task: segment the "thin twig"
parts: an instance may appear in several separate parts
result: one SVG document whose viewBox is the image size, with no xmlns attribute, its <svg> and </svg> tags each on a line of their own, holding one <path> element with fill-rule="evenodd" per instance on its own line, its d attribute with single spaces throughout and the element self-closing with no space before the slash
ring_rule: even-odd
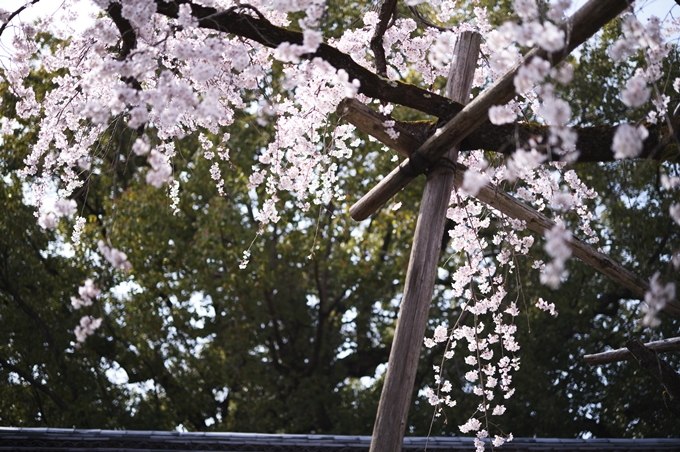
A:
<svg viewBox="0 0 680 452">
<path fill-rule="evenodd" d="M 428 27 L 436 29 L 443 32 L 448 31 L 452 31 L 452 28 L 444 27 L 439 26 L 433 23 L 423 16 L 417 8 L 417 6 L 410 6 L 408 7 L 411 12 L 420 22 Z"/>
<path fill-rule="evenodd" d="M 9 15 L 5 23 L 0 26 L 0 37 L 10 22 L 18 15 L 23 11 L 29 7 L 39 2 L 41 0 L 32 0 L 30 3 L 26 4 L 19 8 Z"/>
<path fill-rule="evenodd" d="M 62 411 L 66 411 L 68 409 L 68 405 L 49 388 L 36 380 L 29 373 L 1 358 L 0 359 L 0 366 L 11 372 L 18 374 L 21 378 L 30 383 L 33 387 L 38 389 L 50 397 Z"/>
</svg>

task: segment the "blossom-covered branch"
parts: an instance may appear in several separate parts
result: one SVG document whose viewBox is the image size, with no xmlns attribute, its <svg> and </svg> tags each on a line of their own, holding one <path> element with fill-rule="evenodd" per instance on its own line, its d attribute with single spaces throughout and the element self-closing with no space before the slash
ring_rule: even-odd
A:
<svg viewBox="0 0 680 452">
<path fill-rule="evenodd" d="M 109 5 L 106 11 L 120 32 L 122 44 L 119 54 L 119 59 L 124 60 L 137 45 L 137 36 L 131 24 L 122 14 L 122 7 L 120 3 L 116 3 L 114 2 Z"/>
<path fill-rule="evenodd" d="M 0 22 L 2 22 L 2 25 L 0 25 L 0 36 L 4 31 L 10 22 L 22 12 L 26 9 L 35 4 L 41 0 L 32 0 L 27 2 L 22 6 L 18 8 L 13 12 L 9 13 L 5 11 L 7 17 L 2 17 L 6 15 L 4 14 L 0 14 Z"/>
<path fill-rule="evenodd" d="M 32 377 L 30 373 L 14 365 L 8 361 L 0 357 L 0 367 L 4 368 L 7 370 L 15 373 L 34 387 L 49 396 L 61 410 L 68 410 L 68 405 L 63 400 L 48 387 Z"/>
<path fill-rule="evenodd" d="M 510 155 L 515 151 L 515 145 L 518 139 L 522 143 L 527 143 L 531 138 L 548 136 L 550 126 L 533 123 L 524 123 L 495 125 L 490 122 L 486 122 L 479 127 L 461 143 L 461 150 L 473 150 L 480 149 Z M 606 125 L 582 127 L 572 127 L 578 135 L 576 146 L 578 155 L 570 161 L 579 162 L 608 162 L 618 160 L 612 147 L 612 142 L 618 126 Z M 678 150 L 673 131 L 680 127 L 680 116 L 671 118 L 672 129 L 665 122 L 646 126 L 649 133 L 637 158 L 667 161 L 678 157 Z M 549 161 L 560 161 L 565 156 L 554 152 L 551 146 L 537 146 L 538 152 L 543 152 Z"/>
<path fill-rule="evenodd" d="M 381 77 L 353 60 L 351 56 L 329 45 L 321 43 L 315 52 L 302 55 L 306 59 L 322 58 L 338 70 L 346 70 L 350 80 L 357 79 L 360 84 L 358 92 L 369 97 L 406 106 L 442 118 L 451 118 L 463 108 L 460 104 L 444 97 L 413 85 Z M 302 45 L 304 41 L 304 33 L 276 26 L 262 16 L 253 14 L 253 10 L 236 7 L 221 11 L 184 0 L 180 0 L 170 3 L 160 0 L 156 0 L 157 12 L 171 18 L 179 17 L 180 5 L 190 5 L 192 16 L 198 19 L 198 27 L 219 31 L 246 38 L 271 48 L 276 48 L 283 43 Z"/>
</svg>

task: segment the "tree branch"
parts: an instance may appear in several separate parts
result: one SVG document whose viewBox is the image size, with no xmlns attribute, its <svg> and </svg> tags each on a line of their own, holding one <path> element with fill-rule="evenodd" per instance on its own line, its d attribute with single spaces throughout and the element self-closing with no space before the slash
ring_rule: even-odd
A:
<svg viewBox="0 0 680 452">
<path fill-rule="evenodd" d="M 30 317 L 35 323 L 43 335 L 50 348 L 54 348 L 55 343 L 51 333 L 47 325 L 36 311 L 24 301 L 20 294 L 16 291 L 4 273 L 0 272 L 0 281 L 3 285 L 0 288 L 5 290 L 10 294 L 12 298 L 24 313 Z"/>
<path fill-rule="evenodd" d="M 27 372 L 20 368 L 10 363 L 4 359 L 0 357 L 0 366 L 19 375 L 23 379 L 31 384 L 33 387 L 38 389 L 42 392 L 49 396 L 62 411 L 66 411 L 68 409 L 68 405 L 49 388 L 36 380 Z"/>
<path fill-rule="evenodd" d="M 515 151 L 517 140 L 521 143 L 526 143 L 529 139 L 537 136 L 548 137 L 548 126 L 531 123 L 507 124 L 498 126 L 486 121 L 461 142 L 461 150 L 473 150 L 480 149 L 510 155 Z M 607 125 L 585 127 L 573 127 L 579 136 L 575 147 L 580 153 L 575 161 L 580 163 L 597 162 L 609 162 L 616 161 L 611 147 L 617 126 Z M 672 129 L 665 123 L 644 125 L 648 128 L 649 135 L 643 144 L 643 150 L 637 158 L 642 159 L 667 160 L 678 159 L 678 147 L 674 140 L 672 130 L 676 130 L 680 125 L 680 116 L 671 118 Z M 550 147 L 544 146 L 536 149 L 545 154 L 550 161 L 562 161 L 563 156 L 553 152 Z"/>
<path fill-rule="evenodd" d="M 303 55 L 305 59 L 322 58 L 337 69 L 343 69 L 348 73 L 350 80 L 356 79 L 360 82 L 359 93 L 380 100 L 406 106 L 440 118 L 450 118 L 462 110 L 462 105 L 444 97 L 413 85 L 381 77 L 357 63 L 348 55 L 326 44 L 321 44 L 315 53 Z M 214 8 L 201 6 L 186 0 L 177 0 L 169 4 L 163 0 L 156 0 L 157 12 L 171 18 L 178 18 L 179 5 L 188 4 L 192 9 L 192 15 L 198 19 L 199 27 L 227 33 L 246 38 L 271 48 L 276 48 L 282 43 L 287 42 L 300 45 L 303 41 L 303 33 L 276 26 L 260 15 L 256 16 L 239 11 L 244 7 L 235 8 L 219 11 Z"/>
<path fill-rule="evenodd" d="M 27 3 L 19 8 L 9 15 L 5 23 L 4 22 L 0 28 L 0 37 L 4 31 L 11 21 L 23 11 L 29 7 L 39 2 L 41 0 L 33 0 L 29 3 Z"/>
<path fill-rule="evenodd" d="M 107 7 L 106 11 L 120 32 L 122 42 L 122 46 L 119 53 L 118 60 L 125 60 L 136 47 L 137 45 L 137 36 L 130 22 L 122 16 L 122 4 L 114 2 Z M 142 87 L 138 80 L 131 76 L 122 79 L 126 84 L 138 91 L 142 91 Z M 141 127 L 140 134 L 143 130 L 143 124 Z"/>
<path fill-rule="evenodd" d="M 392 18 L 396 14 L 397 6 L 397 0 L 383 0 L 379 15 L 379 20 L 370 43 L 370 47 L 374 54 L 376 70 L 376 73 L 381 76 L 387 78 L 387 74 L 386 57 L 383 44 L 383 38 Z"/>
<path fill-rule="evenodd" d="M 414 16 L 419 21 L 426 26 L 432 28 L 436 29 L 443 32 L 446 31 L 451 31 L 451 28 L 442 27 L 435 24 L 423 16 L 419 11 L 415 5 L 413 6 L 408 6 L 408 8 Z"/>
<path fill-rule="evenodd" d="M 137 36 L 130 22 L 122 16 L 122 5 L 119 3 L 112 3 L 107 7 L 106 11 L 120 32 L 122 41 L 122 47 L 120 50 L 118 59 L 123 60 L 128 57 L 131 51 L 137 47 Z"/>
<path fill-rule="evenodd" d="M 366 376 L 374 377 L 378 365 L 388 362 L 391 348 L 391 344 L 388 344 L 384 347 L 359 350 L 339 360 L 337 364 L 345 366 L 347 377 L 360 378 Z"/>
<path fill-rule="evenodd" d="M 339 116 L 394 149 L 402 155 L 408 157 L 436 132 L 436 123 L 432 121 L 397 121 L 387 115 L 379 113 L 355 99 L 346 98 L 339 104 L 336 111 Z M 499 153 L 510 156 L 514 153 L 517 143 L 525 143 L 538 136 L 548 137 L 549 127 L 541 124 L 533 123 L 523 123 L 495 125 L 486 120 L 460 143 L 460 151 L 482 150 Z M 579 152 L 576 162 L 583 163 L 616 161 L 611 146 L 617 126 L 604 125 L 588 127 L 573 127 L 578 134 L 576 148 Z M 647 125 L 649 136 L 644 142 L 644 147 L 638 159 L 671 160 L 676 159 L 680 154 L 671 131 L 680 128 L 680 115 L 671 118 L 672 130 L 664 123 Z M 539 146 L 537 150 L 544 153 L 550 161 L 560 161 L 563 156 L 553 152 L 549 146 Z M 395 120 L 394 130 L 400 134 L 396 139 L 391 138 L 385 130 L 383 122 Z"/>
</svg>

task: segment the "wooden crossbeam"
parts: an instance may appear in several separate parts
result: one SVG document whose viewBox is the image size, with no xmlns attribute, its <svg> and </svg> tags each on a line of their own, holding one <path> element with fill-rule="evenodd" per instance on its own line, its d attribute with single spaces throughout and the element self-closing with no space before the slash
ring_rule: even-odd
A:
<svg viewBox="0 0 680 452">
<path fill-rule="evenodd" d="M 592 366 L 628 360 L 635 358 L 628 348 L 619 348 L 621 349 L 612 350 L 595 354 L 584 355 L 584 361 Z M 657 353 L 680 350 L 680 337 L 676 337 L 658 341 L 649 342 L 644 344 L 644 347 Z"/>
<path fill-rule="evenodd" d="M 383 129 L 384 116 L 356 100 L 352 99 L 343 101 L 338 108 L 338 112 L 341 117 L 365 132 L 370 134 L 403 155 L 408 156 L 412 149 L 418 148 L 426 137 L 420 136 L 420 129 L 413 131 L 395 124 L 395 131 L 399 131 L 399 138 L 392 139 Z M 635 294 L 643 298 L 650 287 L 648 282 L 624 267 L 618 262 L 574 236 L 569 244 L 574 256 L 620 285 L 630 290 Z M 555 224 L 552 220 L 504 191 L 499 187 L 487 182 L 475 197 L 482 202 L 511 218 L 524 221 L 529 230 L 544 237 L 545 231 L 553 228 Z M 464 179 L 464 174 L 467 168 L 458 162 L 455 169 L 455 187 L 460 188 Z M 680 318 L 680 302 L 673 300 L 663 308 L 667 313 Z"/>
<path fill-rule="evenodd" d="M 427 140 L 436 130 L 436 121 L 399 121 L 387 115 L 377 113 L 371 116 L 362 113 L 372 109 L 354 98 L 346 98 L 337 107 L 338 115 L 346 117 L 349 122 L 356 121 L 356 127 L 375 137 L 407 158 Z M 486 121 L 458 144 L 459 151 L 482 150 L 509 156 L 513 154 L 517 143 L 525 143 L 537 136 L 548 136 L 549 126 L 532 122 L 520 122 L 498 125 Z M 611 144 L 618 125 L 599 125 L 597 126 L 573 126 L 578 136 L 576 144 L 577 155 L 569 154 L 570 159 L 576 157 L 575 163 L 616 162 Z M 654 124 L 645 124 L 650 135 L 644 140 L 642 152 L 637 158 L 664 161 L 676 161 L 680 155 L 674 136 L 673 131 L 680 130 L 680 112 L 669 118 L 671 124 L 665 121 Z M 539 152 L 543 152 L 548 161 L 562 161 L 565 156 L 555 151 L 545 142 L 536 148 Z M 384 121 L 394 121 L 394 130 L 400 134 L 399 138 L 393 139 L 387 133 L 383 125 Z M 401 138 L 406 135 L 417 137 L 418 141 L 408 142 Z M 400 145 L 404 149 L 396 149 Z"/>
<path fill-rule="evenodd" d="M 650 287 L 648 282 L 624 267 L 618 262 L 607 255 L 598 251 L 577 237 L 573 237 L 569 243 L 573 256 L 578 258 L 588 265 L 639 296 L 643 298 Z M 528 229 L 545 237 L 545 232 L 553 228 L 556 224 L 549 218 L 490 183 L 486 183 L 475 197 L 491 207 L 512 218 L 524 221 Z M 676 317 L 680 317 L 680 304 L 676 299 L 666 304 L 664 311 Z M 464 176 L 464 172 L 468 169 L 459 163 L 456 167 L 456 188 L 461 188 Z"/>
<path fill-rule="evenodd" d="M 489 107 L 505 104 L 515 96 L 513 80 L 519 69 L 523 64 L 538 56 L 555 65 L 562 61 L 571 51 L 584 42 L 629 6 L 629 0 L 591 0 L 560 26 L 567 38 L 567 45 L 563 51 L 551 53 L 539 48 L 532 49 L 525 57 L 523 62 L 518 64 L 471 102 L 459 113 L 424 143 L 416 152 L 417 158 L 413 155 L 398 166 L 363 197 L 349 209 L 353 219 L 360 221 L 371 215 L 404 187 L 420 173 L 424 171 L 454 146 L 458 144 L 470 133 L 487 120 Z"/>
<path fill-rule="evenodd" d="M 336 112 L 340 118 L 345 120 L 352 124 L 360 130 L 365 132 L 396 151 L 404 157 L 408 158 L 414 150 L 418 149 L 425 141 L 428 135 L 426 129 L 418 127 L 407 128 L 404 124 L 396 121 L 393 130 L 398 134 L 398 138 L 393 138 L 386 130 L 384 123 L 394 119 L 376 111 L 354 98 L 345 98 L 337 107 Z"/>
</svg>

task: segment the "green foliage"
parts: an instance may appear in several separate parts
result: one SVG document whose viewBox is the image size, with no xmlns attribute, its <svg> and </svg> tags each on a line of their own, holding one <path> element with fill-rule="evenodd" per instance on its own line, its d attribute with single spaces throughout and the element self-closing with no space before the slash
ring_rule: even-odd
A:
<svg viewBox="0 0 680 452">
<path fill-rule="evenodd" d="M 14 135 L 5 135 L 0 156 L 0 205 L 3 211 L 0 220 L 0 372 L 0 423 L 4 425 L 25 426 L 69 426 L 76 425 L 93 428 L 104 425 L 120 429 L 125 423 L 128 392 L 125 388 L 114 384 L 107 377 L 107 365 L 87 349 L 76 347 L 73 329 L 80 318 L 70 307 L 70 297 L 77 294 L 77 288 L 87 276 L 89 269 L 80 262 L 65 256 L 67 250 L 54 234 L 47 234 L 37 226 L 33 207 L 24 204 L 23 185 L 15 172 L 34 136 L 30 130 L 17 129 Z"/>
<path fill-rule="evenodd" d="M 287 199 L 280 223 L 263 231 L 253 217 L 259 206 L 246 178 L 258 152 L 271 137 L 271 128 L 260 126 L 246 114 L 231 129 L 231 159 L 221 170 L 230 183 L 226 197 L 218 196 L 198 142 L 191 138 L 175 143 L 179 154 L 174 170 L 182 182 L 180 215 L 172 216 L 166 192 L 147 185 L 138 169 L 146 163 L 128 151 L 136 136 L 115 121 L 97 146 L 109 170 L 88 176 L 76 197 L 80 214 L 88 219 L 81 245 L 68 260 L 60 250 L 69 228 L 48 236 L 36 226 L 31 207 L 22 204 L 21 183 L 13 174 L 15 202 L 23 211 L 22 221 L 6 227 L 14 231 L 32 230 L 42 240 L 33 253 L 37 259 L 49 249 L 52 266 L 73 276 L 56 280 L 51 290 L 52 304 L 32 302 L 40 306 L 39 318 L 52 318 L 54 332 L 63 340 L 54 349 L 73 354 L 80 375 L 55 390 L 50 379 L 40 375 L 65 403 L 65 408 L 39 394 L 10 367 L 2 366 L 4 413 L 14 413 L 3 424 L 160 429 L 225 430 L 275 432 L 365 432 L 371 428 L 377 399 L 363 395 L 376 392 L 359 384 L 359 377 L 373 377 L 377 366 L 386 361 L 396 314 L 396 299 L 405 265 L 413 220 L 398 212 L 374 219 L 357 230 L 345 213 L 347 205 L 316 206 L 302 214 Z M 47 375 L 60 370 L 38 350 L 43 350 L 30 316 L 8 303 L 8 314 L 16 318 L 6 334 L 21 335 L 23 342 L 8 341 L 7 360 L 18 364 L 24 354 L 30 357 L 25 368 L 40 364 Z M 355 192 L 392 164 L 372 145 L 345 169 L 358 175 L 344 190 Z M 94 307 L 74 312 L 69 301 L 87 276 L 109 290 Z M 130 274 L 111 270 L 94 251 L 98 240 L 106 240 L 127 254 L 134 267 Z M 101 330 L 76 349 L 73 330 L 82 314 L 105 318 Z M 6 138 L 1 155 L 7 163 L 5 174 L 12 174 L 22 165 L 11 137 Z M 8 268 L 26 275 L 26 290 L 47 284 L 48 276 L 28 273 L 12 261 Z M 76 406 L 62 393 L 71 386 L 87 388 L 88 402 Z M 17 130 L 24 156 L 35 137 L 30 123 L 24 131 Z M 418 186 L 403 193 L 403 203 L 413 208 Z M 243 251 L 251 248 L 251 263 L 244 271 L 238 268 Z M 86 380 L 100 381 L 103 389 L 91 390 Z M 36 401 L 19 403 L 19 394 Z M 61 318 L 51 314 L 59 302 Z M 113 410 L 104 400 L 117 404 Z M 366 162 L 376 170 L 365 170 Z"/>
<path fill-rule="evenodd" d="M 0 425 L 145 429 L 173 429 L 302 433 L 370 434 L 382 385 L 381 370 L 387 361 L 423 182 L 411 184 L 395 200 L 404 203 L 400 211 L 385 210 L 359 225 L 347 216 L 348 204 L 392 168 L 391 155 L 358 131 L 362 143 L 343 170 L 353 176 L 342 182 L 347 199 L 301 212 L 290 199 L 280 199 L 282 220 L 262 230 L 255 220 L 258 191 L 248 186 L 248 173 L 273 133 L 271 125 L 260 126 L 253 116 L 242 113 L 230 130 L 230 161 L 220 167 L 229 182 L 226 197 L 218 196 L 197 139 L 178 140 L 174 171 L 181 182 L 179 216 L 172 215 L 166 191 L 147 186 L 140 171 L 147 163 L 129 151 L 136 134 L 115 120 L 97 147 L 109 170 L 88 176 L 76 196 L 79 212 L 88 220 L 80 247 L 66 247 L 72 224 L 49 234 L 37 227 L 32 208 L 24 203 L 23 182 L 15 176 L 36 137 L 35 125 L 25 121 L 0 145 L 0 322 Z M 530 258 L 515 263 L 521 286 L 510 277 L 508 291 L 524 312 L 517 320 L 522 369 L 515 377 L 516 395 L 506 403 L 508 411 L 502 422 L 516 436 L 677 436 L 677 423 L 664 409 L 660 385 L 633 362 L 594 367 L 585 365 L 582 355 L 622 346 L 631 335 L 650 340 L 677 334 L 678 320 L 665 316 L 658 332 L 638 328 L 639 301 L 578 261 L 570 262 L 570 277 L 556 293 L 540 285 Z M 680 238 L 667 213 L 672 197 L 659 188 L 659 172 L 678 174 L 677 164 L 641 162 L 577 166 L 580 177 L 601 195 L 593 206 L 604 250 L 646 279 L 659 270 L 671 281 L 678 278 L 668 270 L 671 251 L 680 248 Z M 605 28 L 601 40 L 585 45 L 574 63 L 576 79 L 565 91 L 580 125 L 639 120 L 640 112 L 626 110 L 616 98 L 617 88 L 639 61 L 614 65 L 606 56 L 606 48 L 619 33 L 618 23 Z M 441 364 L 442 347 L 422 351 L 407 433 L 453 435 L 475 410 L 478 399 L 465 393 L 462 348 L 446 367 L 458 404 L 432 423 L 433 409 L 417 392 L 433 382 L 432 366 Z M 461 305 L 446 292 L 459 258 L 444 252 L 430 316 L 431 329 L 444 321 L 455 324 Z M 324 25 L 332 36 L 357 22 L 367 3 L 331 3 Z M 106 240 L 126 253 L 134 268 L 128 273 L 112 271 L 95 251 L 98 240 Z M 74 312 L 69 299 L 87 277 L 106 291 L 93 307 Z M 104 318 L 102 328 L 79 347 L 72 332 L 82 314 Z M 539 296 L 556 304 L 560 314 L 555 319 L 531 306 Z M 39 99 L 50 84 L 50 74 L 36 73 L 30 76 Z M 281 73 L 273 73 L 263 91 L 270 94 L 279 88 Z M 499 2 L 489 17 L 495 22 L 506 12 L 510 2 Z M 15 99 L 2 87 L 3 108 L 13 111 Z M 250 264 L 242 271 L 238 266 L 246 249 L 252 253 Z M 396 110 L 402 119 L 419 119 L 412 112 Z M 538 242 L 531 257 L 545 260 Z M 678 355 L 664 355 L 677 369 Z M 667 66 L 676 67 L 674 52 Z"/>
</svg>

